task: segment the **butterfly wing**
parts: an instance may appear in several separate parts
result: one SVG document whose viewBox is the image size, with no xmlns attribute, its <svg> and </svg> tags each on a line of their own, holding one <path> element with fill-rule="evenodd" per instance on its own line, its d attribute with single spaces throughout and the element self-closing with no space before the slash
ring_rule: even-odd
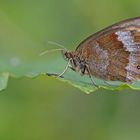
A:
<svg viewBox="0 0 140 140">
<path fill-rule="evenodd" d="M 80 43 L 76 49 L 77 50 L 81 49 L 83 47 L 90 42 L 91 42 L 99 38 L 105 34 L 110 33 L 108 32 L 112 32 L 112 30 L 116 30 L 123 29 L 130 26 L 139 27 L 140 25 L 140 17 L 134 17 L 136 18 L 127 19 L 114 24 L 108 27 L 104 28 L 104 29 L 97 32 L 88 37 Z"/>
<path fill-rule="evenodd" d="M 91 76 L 92 75 L 101 78 L 101 79 L 117 81 L 130 82 L 140 79 L 140 18 L 135 19 L 119 23 L 112 26 L 100 32 L 99 32 L 85 40 L 77 49 L 77 52 L 79 52 L 79 56 L 81 60 L 84 59 L 89 67 Z"/>
<path fill-rule="evenodd" d="M 118 31 L 116 32 L 117 38 L 122 44 L 125 49 L 126 52 L 129 52 L 128 59 L 127 57 L 128 62 L 126 68 L 125 66 L 126 74 L 127 74 L 126 77 L 126 81 L 130 82 L 132 81 L 139 80 L 140 78 L 140 27 L 131 27 L 127 28 L 123 30 Z M 123 57 L 122 55 L 121 59 Z"/>
</svg>

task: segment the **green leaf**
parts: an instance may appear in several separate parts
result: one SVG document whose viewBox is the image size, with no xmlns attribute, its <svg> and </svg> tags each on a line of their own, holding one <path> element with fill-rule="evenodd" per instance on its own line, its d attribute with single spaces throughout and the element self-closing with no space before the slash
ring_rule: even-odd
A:
<svg viewBox="0 0 140 140">
<path fill-rule="evenodd" d="M 6 88 L 7 86 L 9 74 L 7 73 L 1 73 L 0 76 L 0 91 Z"/>
<path fill-rule="evenodd" d="M 125 83 L 114 81 L 110 81 L 106 83 L 106 82 L 100 79 L 95 78 L 95 77 L 93 78 L 95 83 L 96 83 L 97 86 L 98 84 L 98 88 L 95 86 L 93 84 L 90 80 L 88 76 L 83 76 L 82 78 L 79 74 L 72 72 L 68 71 L 70 72 L 66 72 L 68 73 L 66 74 L 64 79 L 62 79 L 58 78 L 61 80 L 69 83 L 75 87 L 76 87 L 88 94 L 92 92 L 96 91 L 96 90 L 101 88 L 109 90 L 120 90 L 128 88 L 130 88 L 134 90 L 140 90 L 140 82 L 137 82 L 139 81 L 132 83 L 134 84 L 129 85 Z"/>
</svg>

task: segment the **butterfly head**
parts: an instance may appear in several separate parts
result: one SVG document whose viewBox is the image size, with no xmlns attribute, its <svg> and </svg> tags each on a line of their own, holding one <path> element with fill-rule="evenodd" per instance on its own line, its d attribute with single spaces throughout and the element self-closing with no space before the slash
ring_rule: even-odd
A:
<svg viewBox="0 0 140 140">
<path fill-rule="evenodd" d="M 75 71 L 78 72 L 80 72 L 81 75 L 85 74 L 86 68 L 85 62 L 80 60 L 80 59 L 76 52 L 70 51 L 64 51 L 63 49 L 62 53 L 65 60 L 70 62 L 70 68 Z"/>
</svg>

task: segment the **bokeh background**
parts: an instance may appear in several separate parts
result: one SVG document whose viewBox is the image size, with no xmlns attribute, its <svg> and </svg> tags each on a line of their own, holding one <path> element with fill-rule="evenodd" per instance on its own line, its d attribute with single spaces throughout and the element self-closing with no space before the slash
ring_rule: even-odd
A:
<svg viewBox="0 0 140 140">
<path fill-rule="evenodd" d="M 140 92 L 132 90 L 112 91 L 104 90 L 102 89 L 88 95 L 66 83 L 60 82 L 54 78 L 43 76 L 39 76 L 39 77 L 32 79 L 24 77 L 19 79 L 13 78 L 9 79 L 8 87 L 4 91 L 0 92 L 0 139 L 3 140 L 133 140 L 140 140 Z M 24 33 L 22 37 L 29 42 L 28 40 L 32 40 L 32 47 L 35 43 L 37 46 L 33 49 L 28 49 L 26 42 L 18 41 L 23 50 L 18 54 L 28 61 L 33 59 L 36 55 L 30 55 L 33 51 L 40 52 L 46 45 L 46 40 L 50 40 L 61 43 L 69 49 L 75 49 L 79 42 L 91 34 L 105 27 L 123 19 L 139 16 L 140 14 L 140 0 L 129 0 L 125 1 L 119 0 L 69 0 L 71 1 L 63 0 L 5 0 L 1 0 L 0 3 L 0 38 L 1 42 L 5 40 L 3 44 L 1 43 L 0 49 L 2 53 L 1 56 L 5 57 L 5 55 L 9 56 L 5 47 L 9 48 L 9 52 L 18 52 L 22 49 L 14 42 L 17 42 L 17 36 L 20 32 Z M 16 29 L 15 34 L 9 34 L 9 30 L 13 31 Z M 17 62 L 15 57 L 13 62 Z M 39 66 L 35 66 L 36 70 Z M 12 45 L 11 40 L 14 40 Z M 25 48 L 25 53 L 23 48 Z"/>
</svg>

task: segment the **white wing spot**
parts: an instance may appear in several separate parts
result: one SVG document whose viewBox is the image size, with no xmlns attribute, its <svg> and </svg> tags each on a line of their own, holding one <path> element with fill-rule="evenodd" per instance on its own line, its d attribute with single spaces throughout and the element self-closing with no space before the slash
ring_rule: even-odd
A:
<svg viewBox="0 0 140 140">
<path fill-rule="evenodd" d="M 137 63 L 137 61 L 133 54 L 135 52 L 139 49 L 140 46 L 134 42 L 134 40 L 133 36 L 132 36 L 130 31 L 120 31 L 116 32 L 116 35 L 118 35 L 118 40 L 123 43 L 124 47 L 126 50 L 126 51 L 130 52 L 129 59 L 128 57 L 129 61 L 129 62 L 127 66 L 126 67 L 127 73 L 127 77 L 125 78 L 132 80 L 134 80 L 130 71 L 132 71 L 136 68 L 134 67 Z"/>
<path fill-rule="evenodd" d="M 100 47 L 98 43 L 97 43 L 95 47 L 93 48 L 96 52 L 96 53 L 98 56 L 98 61 L 95 60 L 95 62 L 92 61 L 92 66 L 97 68 L 93 70 L 97 71 L 95 72 L 98 73 L 104 73 L 105 76 L 107 72 L 107 68 L 109 64 L 108 54 L 107 50 L 103 50 L 102 47 Z"/>
</svg>

